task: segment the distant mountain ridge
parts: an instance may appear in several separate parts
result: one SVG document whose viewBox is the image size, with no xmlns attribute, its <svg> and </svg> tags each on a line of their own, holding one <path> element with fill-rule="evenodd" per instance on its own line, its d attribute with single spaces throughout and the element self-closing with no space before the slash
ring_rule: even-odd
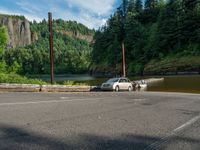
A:
<svg viewBox="0 0 200 150">
<path fill-rule="evenodd" d="M 23 16 L 8 15 L 4 14 L 0 14 L 0 25 L 6 27 L 8 32 L 8 43 L 7 47 L 9 48 L 24 47 L 32 44 L 39 39 L 38 38 L 38 37 L 41 31 L 40 28 L 41 23 L 34 22 L 32 23 L 29 21 Z M 93 41 L 93 36 L 95 31 L 89 29 L 83 25 L 74 21 L 65 21 L 61 19 L 60 19 L 52 21 L 54 22 L 54 32 L 56 32 L 75 39 L 84 40 L 90 43 Z M 48 26 L 48 24 L 46 21 L 45 25 Z M 36 27 L 31 27 L 34 26 Z"/>
</svg>

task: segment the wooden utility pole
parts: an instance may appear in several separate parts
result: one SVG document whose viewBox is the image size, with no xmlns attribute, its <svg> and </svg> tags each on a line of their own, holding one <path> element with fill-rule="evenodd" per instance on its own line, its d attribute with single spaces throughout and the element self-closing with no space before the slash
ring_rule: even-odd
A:
<svg viewBox="0 0 200 150">
<path fill-rule="evenodd" d="M 122 41 L 122 74 L 123 72 L 122 76 L 125 77 L 126 77 L 126 73 L 125 62 L 125 54 L 124 41 Z"/>
<path fill-rule="evenodd" d="M 122 6 L 119 7 L 117 12 L 118 16 L 119 25 L 120 27 L 120 37 L 122 52 L 122 77 L 126 77 L 126 72 L 125 57 L 125 49 L 124 42 L 126 34 L 125 31 L 125 20 L 127 13 L 126 4 L 127 6 L 126 2 L 128 2 L 124 0 Z"/>
<path fill-rule="evenodd" d="M 52 13 L 50 12 L 48 13 L 49 25 L 49 41 L 50 55 L 50 63 L 51 77 L 51 84 L 53 84 L 54 80 L 54 65 L 53 50 L 53 38 L 52 23 Z"/>
</svg>

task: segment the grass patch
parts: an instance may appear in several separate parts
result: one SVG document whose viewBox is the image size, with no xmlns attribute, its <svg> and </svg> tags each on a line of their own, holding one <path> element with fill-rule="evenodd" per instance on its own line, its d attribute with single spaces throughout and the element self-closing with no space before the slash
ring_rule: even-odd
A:
<svg viewBox="0 0 200 150">
<path fill-rule="evenodd" d="M 61 84 L 68 86 L 89 86 L 89 84 L 83 82 L 79 82 L 68 80 L 65 81 Z"/>
<path fill-rule="evenodd" d="M 29 79 L 26 77 L 24 77 L 14 73 L 7 74 L 5 73 L 0 73 L 0 83 L 5 83 L 20 84 L 36 84 L 43 85 L 47 84 L 47 83 L 41 80 L 35 79 Z"/>
</svg>

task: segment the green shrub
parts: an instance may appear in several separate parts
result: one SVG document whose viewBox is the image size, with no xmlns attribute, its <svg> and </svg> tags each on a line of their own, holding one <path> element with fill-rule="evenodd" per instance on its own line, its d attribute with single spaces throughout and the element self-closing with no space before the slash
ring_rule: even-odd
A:
<svg viewBox="0 0 200 150">
<path fill-rule="evenodd" d="M 71 86 L 75 84 L 75 82 L 70 80 L 67 80 L 63 82 L 63 85 L 67 85 Z"/>
<path fill-rule="evenodd" d="M 71 81 L 72 80 L 67 80 L 63 82 L 63 85 L 70 86 L 88 86 L 88 84 L 79 82 Z"/>
<path fill-rule="evenodd" d="M 22 66 L 20 65 L 15 61 L 14 62 L 10 67 L 6 67 L 9 69 L 7 69 L 9 73 L 19 73 L 21 70 Z"/>
<path fill-rule="evenodd" d="M 6 61 L 1 61 L 0 64 L 0 73 L 6 73 L 7 71 L 7 66 L 5 62 Z"/>
<path fill-rule="evenodd" d="M 128 70 L 129 74 L 141 75 L 143 71 L 143 65 L 138 63 L 131 63 L 129 66 Z"/>
<path fill-rule="evenodd" d="M 26 77 L 21 76 L 14 73 L 7 74 L 5 73 L 0 73 L 0 83 L 9 83 L 24 84 L 36 84 L 43 85 L 48 83 L 41 81 L 43 80 L 33 79 L 29 79 Z"/>
</svg>

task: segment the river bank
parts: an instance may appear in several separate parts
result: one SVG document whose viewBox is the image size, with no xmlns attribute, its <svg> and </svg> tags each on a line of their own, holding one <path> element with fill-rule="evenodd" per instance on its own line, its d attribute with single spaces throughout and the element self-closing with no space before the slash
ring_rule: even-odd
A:
<svg viewBox="0 0 200 150">
<path fill-rule="evenodd" d="M 171 57 L 167 57 L 159 60 L 152 60 L 147 64 L 145 65 L 143 73 L 145 75 L 191 75 L 200 74 L 200 56 L 185 56 L 177 57 L 179 56 L 175 56 Z"/>
</svg>

